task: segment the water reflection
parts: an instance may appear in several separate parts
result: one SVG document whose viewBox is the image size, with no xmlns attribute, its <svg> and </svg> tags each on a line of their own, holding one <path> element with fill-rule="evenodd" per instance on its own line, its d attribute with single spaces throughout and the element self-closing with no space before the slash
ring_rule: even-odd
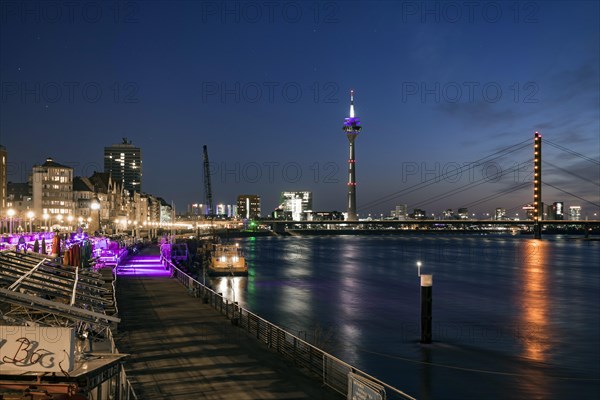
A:
<svg viewBox="0 0 600 400">
<path fill-rule="evenodd" d="M 347 241 L 341 246 L 340 251 L 339 279 L 337 286 L 338 307 L 337 314 L 341 316 L 338 326 L 341 329 L 339 333 L 346 347 L 344 351 L 350 362 L 355 363 L 360 363 L 360 354 L 357 348 L 360 344 L 361 340 L 362 332 L 359 322 L 365 311 L 360 308 L 364 304 L 361 291 L 365 282 L 361 283 L 357 281 L 361 273 L 365 273 L 366 264 L 361 265 L 360 248 L 357 244 L 352 241 Z"/>
<path fill-rule="evenodd" d="M 595 398 L 600 387 L 598 368 L 599 307 L 597 302 L 600 273 L 594 261 L 600 258 L 599 242 L 580 243 L 575 241 L 530 240 L 525 238 L 493 238 L 482 240 L 461 236 L 345 237 L 286 238 L 260 238 L 248 244 L 251 271 L 245 300 L 251 310 L 293 332 L 304 331 L 306 337 L 330 337 L 319 333 L 334 333 L 331 352 L 345 361 L 409 393 L 420 393 L 419 398 L 570 398 L 574 392 L 581 398 Z M 437 276 L 434 304 L 434 317 L 441 328 L 435 345 L 426 349 L 414 344 L 418 337 L 418 285 L 415 262 L 423 261 L 423 272 Z M 434 364 L 472 368 L 478 371 L 501 372 L 496 374 L 442 368 Z M 384 360 L 377 353 L 399 355 L 397 359 Z M 556 379 L 557 376 L 582 377 L 589 380 Z M 228 293 L 226 283 L 222 292 Z"/>
<path fill-rule="evenodd" d="M 523 341 L 524 351 L 523 357 L 540 362 L 546 361 L 550 345 L 548 330 L 550 327 L 548 322 L 549 302 L 548 272 L 547 268 L 548 244 L 540 240 L 531 240 L 523 243 L 524 249 L 522 262 L 523 284 L 522 299 L 518 302 L 522 306 L 518 329 L 519 339 Z"/>
<path fill-rule="evenodd" d="M 248 279 L 247 277 L 237 276 L 224 276 L 220 277 L 213 277 L 210 279 L 212 288 L 218 293 L 222 293 L 225 298 L 232 302 L 238 302 L 241 306 L 245 306 L 246 302 L 246 298 Z"/>
</svg>

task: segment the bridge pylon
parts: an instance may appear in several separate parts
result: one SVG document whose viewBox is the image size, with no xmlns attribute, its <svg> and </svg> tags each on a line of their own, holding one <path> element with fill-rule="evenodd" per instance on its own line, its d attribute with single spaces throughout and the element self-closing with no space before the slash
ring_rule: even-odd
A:
<svg viewBox="0 0 600 400">
<path fill-rule="evenodd" d="M 534 197 L 533 201 L 534 211 L 534 239 L 541 239 L 541 231 L 542 227 L 541 222 L 543 218 L 542 186 L 542 137 L 540 133 L 536 131 L 534 134 L 534 183 L 533 187 L 534 191 L 533 193 Z"/>
</svg>

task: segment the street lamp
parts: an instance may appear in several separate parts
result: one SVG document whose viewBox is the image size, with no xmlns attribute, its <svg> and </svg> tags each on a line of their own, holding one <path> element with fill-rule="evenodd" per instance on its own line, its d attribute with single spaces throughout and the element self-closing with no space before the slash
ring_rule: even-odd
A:
<svg viewBox="0 0 600 400">
<path fill-rule="evenodd" d="M 72 230 L 72 222 L 74 218 L 72 215 L 68 215 L 67 219 L 69 223 L 69 230 Z"/>
<path fill-rule="evenodd" d="M 98 218 L 98 231 L 102 230 L 101 229 L 100 216 L 100 204 L 97 197 L 92 201 L 90 206 L 92 210 L 97 210 Z"/>
<path fill-rule="evenodd" d="M 32 232 L 32 221 L 34 216 L 34 212 L 33 211 L 29 211 L 27 214 L 27 216 L 29 220 L 29 227 L 30 235 Z"/>
<path fill-rule="evenodd" d="M 48 223 L 49 215 L 46 213 L 44 213 L 43 216 L 45 228 L 46 231 L 48 231 Z"/>
<path fill-rule="evenodd" d="M 13 221 L 13 217 L 15 214 L 15 210 L 11 208 L 7 210 L 7 215 L 9 218 L 9 224 L 10 222 L 9 228 L 9 232 L 12 236 Z"/>
<path fill-rule="evenodd" d="M 422 264 L 421 261 L 417 261 L 418 275 L 420 278 L 421 274 L 421 272 L 420 274 Z"/>
</svg>

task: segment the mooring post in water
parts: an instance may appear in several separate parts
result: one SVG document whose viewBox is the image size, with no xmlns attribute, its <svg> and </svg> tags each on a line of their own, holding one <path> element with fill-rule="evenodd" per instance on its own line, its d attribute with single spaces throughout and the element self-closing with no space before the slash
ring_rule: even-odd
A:
<svg viewBox="0 0 600 400">
<path fill-rule="evenodd" d="M 421 280 L 421 343 L 432 343 L 432 274 L 423 274 L 420 276 Z"/>
</svg>

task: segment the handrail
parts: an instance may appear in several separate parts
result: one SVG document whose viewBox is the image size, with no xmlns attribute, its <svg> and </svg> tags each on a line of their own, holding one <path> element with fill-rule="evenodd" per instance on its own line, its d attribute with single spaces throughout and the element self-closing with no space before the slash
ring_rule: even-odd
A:
<svg viewBox="0 0 600 400">
<path fill-rule="evenodd" d="M 138 400 L 138 397 L 136 393 L 130 380 L 127 378 L 126 373 L 124 366 L 120 369 L 122 374 L 121 381 L 125 384 L 126 392 L 123 398 L 124 400 L 128 400 L 132 398 L 134 400 Z M 114 278 L 112 282 L 113 292 L 113 296 L 114 304 L 116 315 L 119 315 L 116 296 L 116 289 L 117 275 L 116 270 L 118 267 L 118 261 L 113 270 Z M 114 340 L 114 337 L 110 328 L 107 328 L 109 334 L 108 334 L 111 345 L 111 351 L 115 353 L 119 353 Z"/>
<path fill-rule="evenodd" d="M 211 306 L 229 318 L 231 313 L 231 321 L 238 326 L 256 334 L 256 338 L 273 347 L 281 354 L 290 358 L 296 363 L 306 367 L 314 373 L 321 376 L 323 383 L 347 397 L 349 373 L 358 375 L 382 386 L 392 392 L 393 398 L 416 400 L 415 398 L 392 386 L 360 370 L 274 324 L 266 320 L 254 313 L 240 306 L 235 302 L 231 303 L 222 295 L 209 288 L 181 270 L 161 254 L 161 260 L 167 268 L 171 269 L 171 276 L 176 278 L 183 285 L 192 290 L 192 295 L 210 300 Z M 246 320 L 244 326 L 243 316 Z"/>
</svg>

